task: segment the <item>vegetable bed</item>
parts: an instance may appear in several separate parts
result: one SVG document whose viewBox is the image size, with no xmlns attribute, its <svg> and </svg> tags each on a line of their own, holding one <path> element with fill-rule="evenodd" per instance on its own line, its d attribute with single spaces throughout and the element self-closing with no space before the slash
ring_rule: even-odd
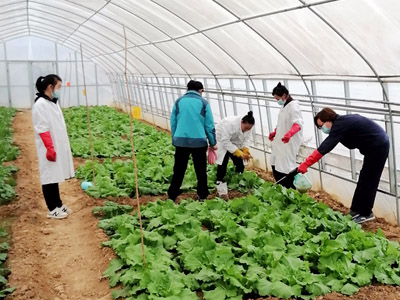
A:
<svg viewBox="0 0 400 300">
<path fill-rule="evenodd" d="M 202 202 L 189 200 L 177 205 L 170 201 L 149 203 L 141 208 L 143 220 L 146 266 L 143 267 L 139 228 L 137 215 L 125 214 L 133 208 L 109 202 L 103 207 L 96 208 L 94 212 L 104 214 L 104 218 L 99 224 L 111 238 L 104 245 L 113 248 L 119 258 L 112 260 L 105 273 L 112 287 L 120 285 L 121 289 L 113 291 L 113 299 L 200 299 L 201 294 L 206 300 L 243 299 L 250 297 L 270 295 L 285 298 L 313 299 L 317 296 L 334 291 L 349 295 L 356 293 L 361 286 L 369 285 L 374 282 L 400 285 L 399 244 L 387 240 L 381 232 L 374 234 L 365 232 L 348 217 L 304 195 L 265 182 L 254 194 L 227 202 L 219 198 Z"/>
</svg>

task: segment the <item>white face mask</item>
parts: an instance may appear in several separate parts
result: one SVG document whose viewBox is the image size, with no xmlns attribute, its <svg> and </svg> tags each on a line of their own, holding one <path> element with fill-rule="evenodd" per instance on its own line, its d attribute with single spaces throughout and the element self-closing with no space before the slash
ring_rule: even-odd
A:
<svg viewBox="0 0 400 300">
<path fill-rule="evenodd" d="M 53 98 L 58 99 L 60 98 L 60 89 L 56 89 L 53 93 L 53 95 L 52 93 Z"/>
<path fill-rule="evenodd" d="M 331 130 L 332 129 L 325 126 L 327 125 L 323 124 L 323 126 L 321 128 L 322 132 L 326 134 L 329 134 Z"/>
</svg>

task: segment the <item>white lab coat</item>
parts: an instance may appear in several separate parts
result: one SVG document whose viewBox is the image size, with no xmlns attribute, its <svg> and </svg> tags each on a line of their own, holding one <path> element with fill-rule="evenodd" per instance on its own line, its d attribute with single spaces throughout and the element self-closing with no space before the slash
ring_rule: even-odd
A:
<svg viewBox="0 0 400 300">
<path fill-rule="evenodd" d="M 225 156 L 226 152 L 234 153 L 238 148 L 241 149 L 244 147 L 249 148 L 249 146 L 252 129 L 246 132 L 242 132 L 241 127 L 241 116 L 232 116 L 224 119 L 219 122 L 216 127 L 216 133 L 217 143 L 218 149 L 216 150 L 217 156 L 216 164 L 221 165 Z"/>
<path fill-rule="evenodd" d="M 303 139 L 303 119 L 299 104 L 296 100 L 293 100 L 280 110 L 276 127 L 276 134 L 272 144 L 270 163 L 275 166 L 276 171 L 287 174 L 297 167 L 296 162 L 296 157 Z M 300 124 L 301 130 L 291 137 L 288 143 L 283 143 L 282 140 L 283 136 L 289 131 L 294 123 Z"/>
<path fill-rule="evenodd" d="M 32 107 L 32 117 L 35 136 L 35 140 L 39 163 L 40 180 L 42 184 L 59 183 L 75 176 L 71 150 L 65 123 L 62 111 L 58 103 L 56 104 L 43 98 L 39 98 Z M 54 162 L 47 160 L 46 155 L 47 150 L 39 134 L 50 131 L 51 136 L 56 155 L 56 161 Z"/>
</svg>

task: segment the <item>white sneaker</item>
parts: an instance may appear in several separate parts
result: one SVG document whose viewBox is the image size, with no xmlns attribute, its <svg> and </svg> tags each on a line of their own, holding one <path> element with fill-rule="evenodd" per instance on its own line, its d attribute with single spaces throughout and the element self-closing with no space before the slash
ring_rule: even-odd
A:
<svg viewBox="0 0 400 300">
<path fill-rule="evenodd" d="M 69 208 L 65 205 L 62 205 L 60 208 L 61 211 L 67 214 L 71 214 L 73 211 L 73 210 Z"/>
<path fill-rule="evenodd" d="M 69 216 L 68 215 L 68 214 L 60 210 L 60 208 L 55 208 L 55 209 L 51 211 L 47 214 L 47 218 L 63 219 Z"/>
</svg>

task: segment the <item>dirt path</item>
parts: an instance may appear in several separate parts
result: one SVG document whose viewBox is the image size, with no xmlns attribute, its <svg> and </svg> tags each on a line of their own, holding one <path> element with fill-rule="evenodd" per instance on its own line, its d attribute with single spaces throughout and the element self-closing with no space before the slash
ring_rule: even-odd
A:
<svg viewBox="0 0 400 300">
<path fill-rule="evenodd" d="M 90 299 L 92 300 L 111 299 L 110 290 L 108 286 L 108 280 L 102 278 L 102 273 L 106 268 L 113 255 L 109 248 L 101 248 L 100 243 L 107 238 L 97 226 L 97 221 L 91 214 L 91 208 L 97 204 L 80 189 L 79 182 L 75 179 L 60 184 L 61 198 L 74 212 L 66 219 L 62 220 L 46 219 L 47 209 L 42 195 L 38 169 L 37 155 L 35 149 L 33 131 L 30 111 L 17 112 L 14 122 L 14 141 L 20 147 L 21 153 L 15 164 L 19 167 L 16 190 L 19 199 L 8 206 L 0 207 L 0 217 L 14 219 L 11 229 L 12 236 L 8 262 L 12 273 L 9 279 L 9 285 L 17 287 L 16 291 L 6 299 L 64 300 Z"/>
</svg>

